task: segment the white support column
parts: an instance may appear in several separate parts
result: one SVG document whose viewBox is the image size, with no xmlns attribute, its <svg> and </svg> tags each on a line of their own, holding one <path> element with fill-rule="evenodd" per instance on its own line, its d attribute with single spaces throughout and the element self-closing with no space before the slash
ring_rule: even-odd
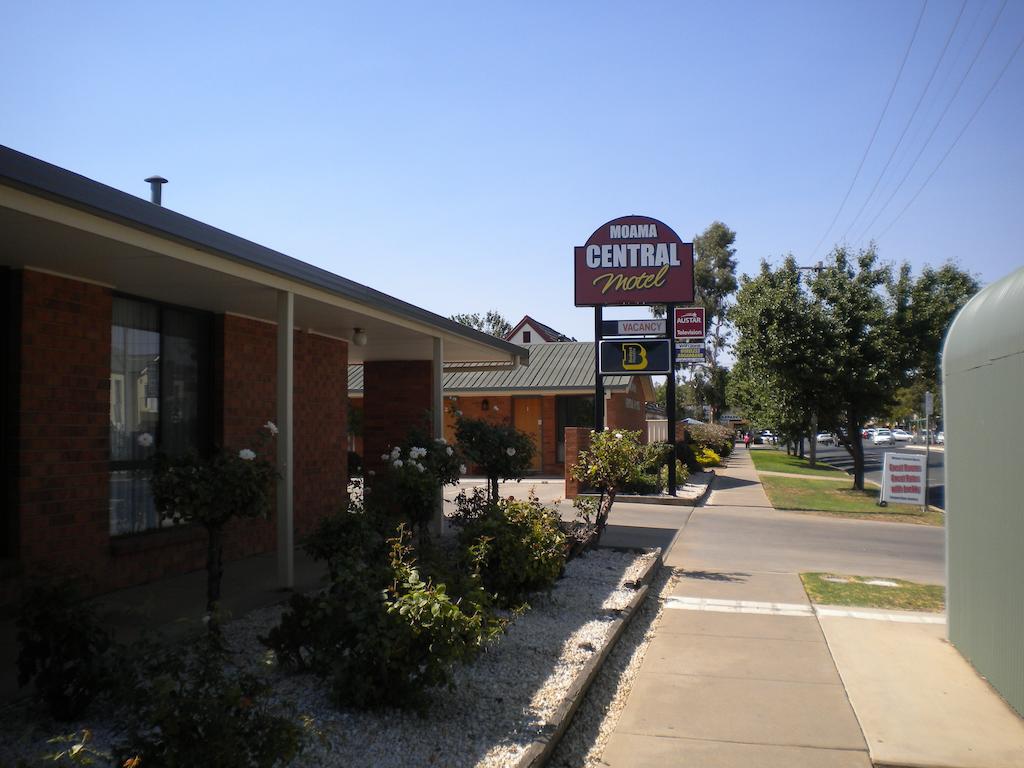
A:
<svg viewBox="0 0 1024 768">
<path fill-rule="evenodd" d="M 277 422 L 279 432 L 277 438 L 277 468 L 280 476 L 277 482 L 277 564 L 279 587 L 290 588 L 294 587 L 293 458 L 294 326 L 294 295 L 287 291 L 279 291 L 277 297 Z"/>
<path fill-rule="evenodd" d="M 444 437 L 444 431 L 443 358 L 443 340 L 436 336 L 433 340 L 432 377 L 432 432 L 435 439 Z M 433 535 L 438 536 L 442 533 L 443 509 L 443 492 L 438 497 L 436 512 L 430 526 L 430 530 Z"/>
</svg>

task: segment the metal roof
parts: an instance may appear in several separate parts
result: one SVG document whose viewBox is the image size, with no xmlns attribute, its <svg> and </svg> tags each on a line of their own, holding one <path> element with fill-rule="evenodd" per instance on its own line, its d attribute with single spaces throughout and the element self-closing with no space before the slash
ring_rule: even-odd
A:
<svg viewBox="0 0 1024 768">
<path fill-rule="evenodd" d="M 546 392 L 550 393 L 593 392 L 595 387 L 595 363 L 594 342 L 558 342 L 520 345 L 529 350 L 529 366 L 508 370 L 454 372 L 445 374 L 443 386 L 446 393 L 457 394 L 509 392 L 514 393 Z M 364 386 L 362 365 L 350 365 L 348 373 L 349 394 L 361 394 Z M 610 376 L 603 379 L 606 390 L 628 390 L 632 376 Z"/>
</svg>

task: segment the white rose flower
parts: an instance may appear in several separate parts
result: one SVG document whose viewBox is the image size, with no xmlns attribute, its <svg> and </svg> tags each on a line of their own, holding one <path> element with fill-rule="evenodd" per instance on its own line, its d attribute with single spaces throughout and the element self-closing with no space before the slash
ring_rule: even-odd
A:
<svg viewBox="0 0 1024 768">
<path fill-rule="evenodd" d="M 454 452 L 452 447 L 450 446 L 446 446 L 446 452 L 448 456 L 452 456 Z"/>
<path fill-rule="evenodd" d="M 513 447 L 507 447 L 506 452 L 509 457 L 513 457 L 516 453 L 516 449 Z"/>
<path fill-rule="evenodd" d="M 368 471 L 368 475 L 372 477 L 376 474 L 374 470 L 372 470 L 372 469 Z"/>
<path fill-rule="evenodd" d="M 500 409 L 496 404 L 495 406 L 494 404 L 493 409 L 495 412 L 499 412 L 500 410 Z"/>
<path fill-rule="evenodd" d="M 425 471 L 425 466 L 419 463 L 418 463 L 414 465 L 421 473 Z"/>
<path fill-rule="evenodd" d="M 440 444 L 446 444 L 446 439 L 443 437 L 437 437 L 439 438 L 435 438 L 435 443 L 436 442 Z"/>
<path fill-rule="evenodd" d="M 271 435 L 275 436 L 278 435 L 279 431 L 275 424 L 269 420 L 262 426 L 269 431 Z"/>
<path fill-rule="evenodd" d="M 463 475 L 467 473 L 467 469 L 466 465 L 462 464 L 460 464 L 459 471 L 459 473 Z"/>
<path fill-rule="evenodd" d="M 392 450 L 390 455 L 392 459 L 398 459 L 401 454 L 401 447 L 395 446 Z"/>
<path fill-rule="evenodd" d="M 239 451 L 239 457 L 243 460 L 250 461 L 256 458 L 256 453 L 249 449 L 243 449 Z"/>
<path fill-rule="evenodd" d="M 615 434 L 615 438 L 617 439 L 621 439 L 623 436 L 621 432 L 616 432 Z"/>
<path fill-rule="evenodd" d="M 381 455 L 381 460 L 386 462 L 386 461 L 390 460 L 390 455 L 386 453 Z"/>
<path fill-rule="evenodd" d="M 396 468 L 401 468 L 403 465 L 403 461 L 400 459 L 395 459 L 393 462 L 393 466 Z"/>
<path fill-rule="evenodd" d="M 140 434 L 137 438 L 137 443 L 140 447 L 144 448 L 148 448 L 152 446 L 154 442 L 153 436 L 150 433 L 146 432 Z"/>
</svg>

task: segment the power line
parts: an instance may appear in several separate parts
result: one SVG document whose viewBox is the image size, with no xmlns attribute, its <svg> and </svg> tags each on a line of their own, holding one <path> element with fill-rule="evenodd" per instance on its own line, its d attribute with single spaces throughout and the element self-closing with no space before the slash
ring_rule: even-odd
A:
<svg viewBox="0 0 1024 768">
<path fill-rule="evenodd" d="M 879 235 L 880 238 L 891 229 L 915 201 L 934 176 L 955 147 L 984 105 L 991 94 L 995 89 L 1019 52 L 1024 45 L 1024 37 L 1023 35 L 1014 50 L 987 92 L 970 117 L 935 167 L 899 213 Z"/>
<path fill-rule="evenodd" d="M 861 242 L 877 221 L 899 191 L 915 167 L 942 123 L 990 38 L 1009 0 L 1003 0 L 1002 4 L 972 60 L 924 143 L 912 162 L 896 186 L 867 226 L 862 232 L 857 242 Z"/>
<path fill-rule="evenodd" d="M 963 16 L 968 0 L 963 0 L 960 10 L 946 39 L 941 52 L 925 85 L 894 147 L 864 202 L 844 232 L 840 240 L 843 241 L 859 219 L 874 196 L 883 177 L 888 170 L 910 127 L 936 75 Z"/>
<path fill-rule="evenodd" d="M 875 126 L 871 137 L 852 180 L 830 224 L 812 251 L 812 259 L 815 255 L 836 223 L 854 187 L 877 135 L 881 124 L 887 112 L 915 40 L 929 0 L 924 1 L 910 40 L 880 116 Z"/>
</svg>

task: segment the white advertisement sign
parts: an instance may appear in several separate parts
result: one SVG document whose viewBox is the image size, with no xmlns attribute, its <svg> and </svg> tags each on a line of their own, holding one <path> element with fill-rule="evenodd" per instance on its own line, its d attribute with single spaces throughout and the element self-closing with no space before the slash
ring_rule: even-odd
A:
<svg viewBox="0 0 1024 768">
<path fill-rule="evenodd" d="M 880 501 L 897 503 L 912 504 L 921 506 L 925 505 L 925 456 L 921 454 L 905 454 L 889 452 L 885 454 L 884 460 L 881 495 Z"/>
</svg>

